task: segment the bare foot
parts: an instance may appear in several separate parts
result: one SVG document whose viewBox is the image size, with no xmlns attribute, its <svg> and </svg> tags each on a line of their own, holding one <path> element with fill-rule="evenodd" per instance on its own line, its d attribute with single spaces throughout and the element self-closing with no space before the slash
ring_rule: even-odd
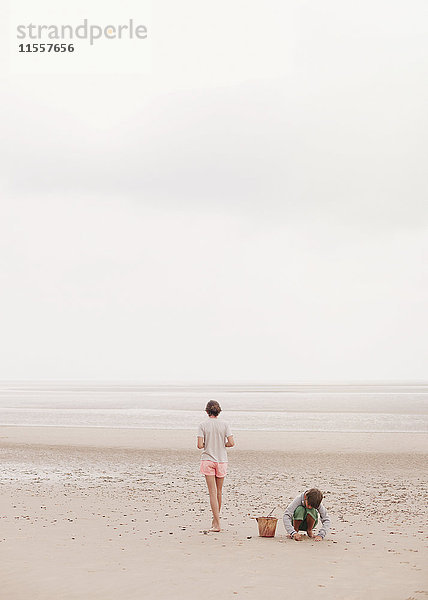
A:
<svg viewBox="0 0 428 600">
<path fill-rule="evenodd" d="M 219 532 L 221 531 L 220 524 L 217 520 L 217 522 L 213 520 L 212 525 L 209 531 L 212 532 Z"/>
<path fill-rule="evenodd" d="M 307 534 L 309 538 L 313 538 L 315 537 L 313 532 L 312 530 L 308 530 L 307 533 Z"/>
<path fill-rule="evenodd" d="M 222 530 L 219 528 L 213 528 L 209 529 L 209 532 L 219 532 Z"/>
</svg>

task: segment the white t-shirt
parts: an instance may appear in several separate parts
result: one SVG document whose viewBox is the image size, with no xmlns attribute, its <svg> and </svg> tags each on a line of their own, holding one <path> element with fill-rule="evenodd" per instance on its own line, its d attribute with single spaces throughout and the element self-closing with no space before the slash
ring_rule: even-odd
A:
<svg viewBox="0 0 428 600">
<path fill-rule="evenodd" d="M 211 418 L 209 417 L 201 423 L 198 428 L 198 437 L 203 437 L 205 446 L 200 460 L 207 460 L 221 463 L 228 462 L 227 454 L 225 446 L 226 438 L 232 435 L 231 429 L 228 423 L 217 418 Z"/>
</svg>

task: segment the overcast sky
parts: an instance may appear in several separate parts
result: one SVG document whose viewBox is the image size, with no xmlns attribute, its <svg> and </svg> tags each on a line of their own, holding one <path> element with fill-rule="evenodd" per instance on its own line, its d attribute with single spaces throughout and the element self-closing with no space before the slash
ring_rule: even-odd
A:
<svg viewBox="0 0 428 600">
<path fill-rule="evenodd" d="M 427 3 L 422 1 L 366 0 L 357 3 L 338 1 L 157 1 L 147 22 L 152 63 L 151 73 L 129 75 L 13 75 L 5 69 L 1 80 L 0 379 L 79 379 L 161 381 L 213 381 L 410 380 L 427 378 L 427 253 L 428 239 L 427 180 Z"/>
</svg>

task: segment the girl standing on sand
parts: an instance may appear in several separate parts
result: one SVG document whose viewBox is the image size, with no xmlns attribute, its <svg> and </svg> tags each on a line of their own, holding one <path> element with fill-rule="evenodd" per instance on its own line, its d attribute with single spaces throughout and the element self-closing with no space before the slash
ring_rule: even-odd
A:
<svg viewBox="0 0 428 600">
<path fill-rule="evenodd" d="M 207 403 L 205 410 L 208 416 L 199 426 L 198 430 L 197 447 L 204 450 L 202 451 L 200 471 L 205 476 L 210 498 L 210 504 L 213 515 L 212 526 L 209 531 L 216 532 L 221 531 L 220 522 L 220 512 L 222 500 L 222 489 L 224 480 L 227 470 L 227 456 L 226 447 L 234 447 L 234 441 L 229 424 L 225 421 L 216 419 L 222 410 L 218 402 L 212 400 Z"/>
</svg>

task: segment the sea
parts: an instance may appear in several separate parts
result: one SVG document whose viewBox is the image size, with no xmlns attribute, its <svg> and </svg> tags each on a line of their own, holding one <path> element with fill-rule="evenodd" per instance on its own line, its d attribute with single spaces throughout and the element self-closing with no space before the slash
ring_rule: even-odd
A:
<svg viewBox="0 0 428 600">
<path fill-rule="evenodd" d="M 164 429 L 196 430 L 199 423 L 206 417 L 204 410 L 207 400 L 216 399 L 222 407 L 220 418 L 229 420 L 233 430 L 337 432 L 391 432 L 428 433 L 428 383 L 401 383 L 243 384 L 198 384 L 144 385 L 138 383 L 60 382 L 0 382 L 0 426 L 108 427 L 112 428 Z"/>
</svg>

